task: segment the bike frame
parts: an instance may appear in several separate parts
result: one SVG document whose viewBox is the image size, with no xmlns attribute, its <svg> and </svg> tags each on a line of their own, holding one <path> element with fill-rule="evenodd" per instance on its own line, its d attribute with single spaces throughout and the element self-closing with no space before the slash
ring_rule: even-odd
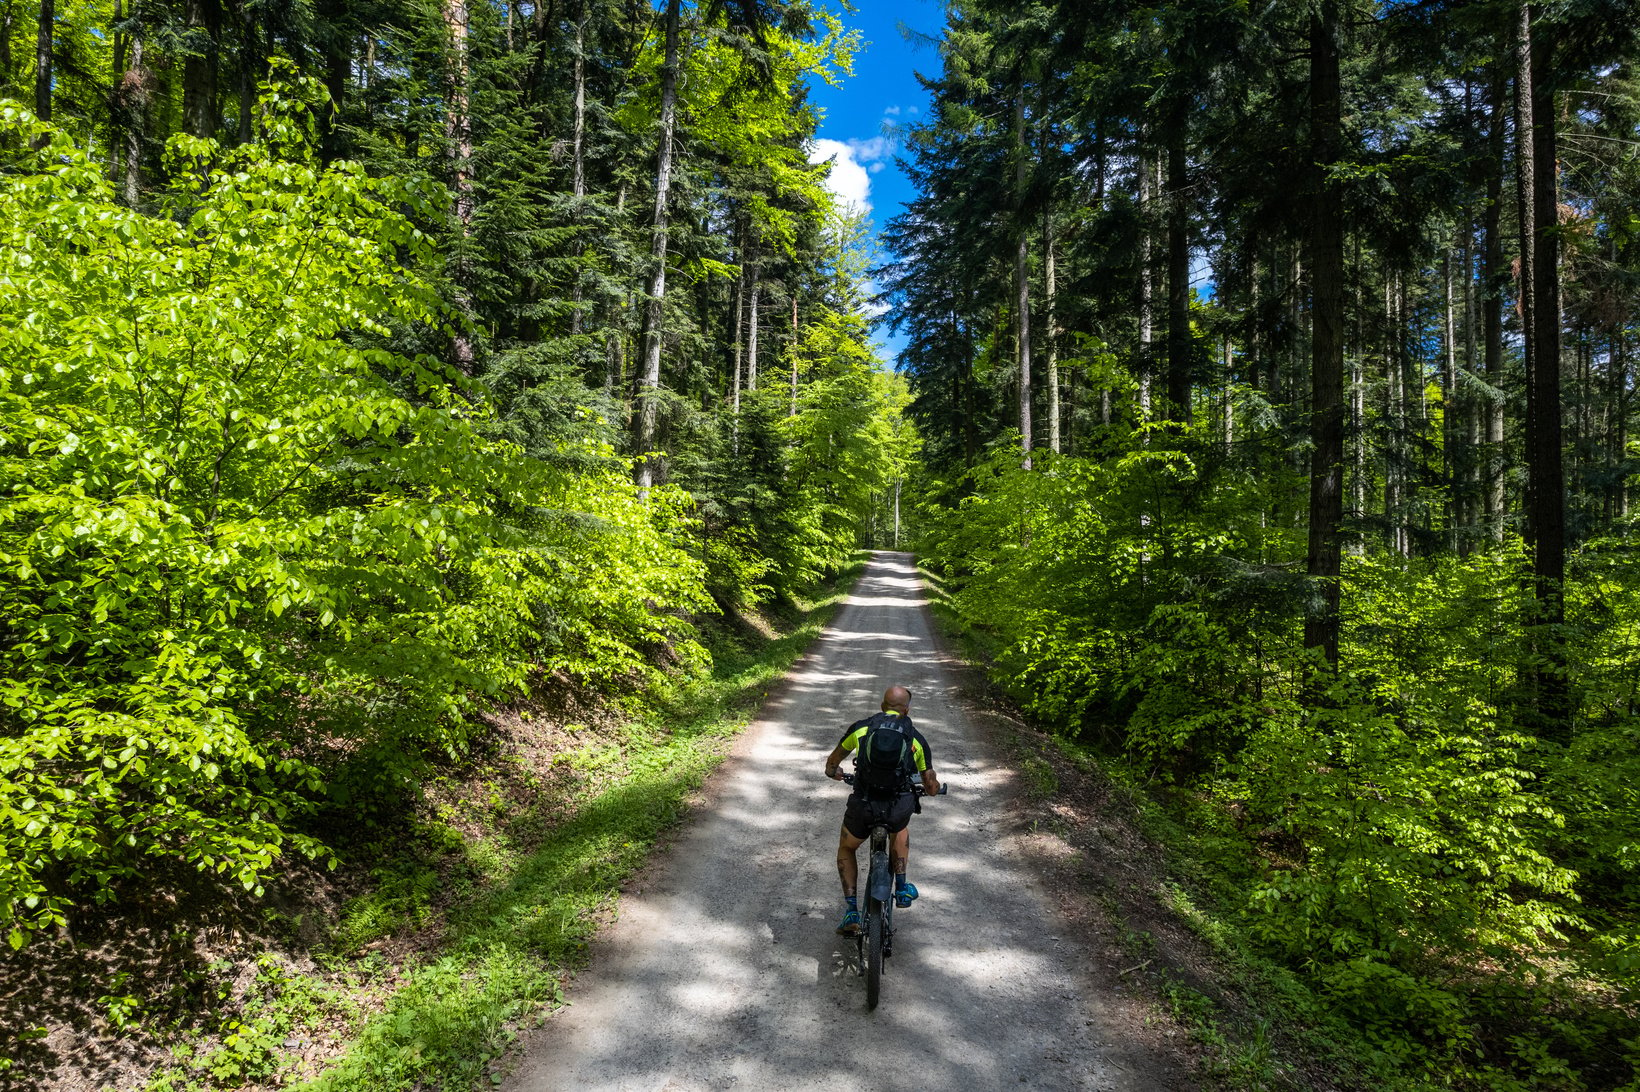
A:
<svg viewBox="0 0 1640 1092">
<path fill-rule="evenodd" d="M 879 1000 L 881 975 L 886 959 L 892 955 L 894 893 L 894 879 L 890 857 L 890 836 L 886 823 L 878 822 L 872 825 L 869 839 L 870 859 L 864 893 L 861 931 L 855 936 L 862 972 L 867 980 L 867 1010 L 874 1010 Z M 851 786 L 855 784 L 854 775 L 844 774 L 840 780 Z M 913 784 L 910 790 L 918 797 L 925 795 L 920 786 Z M 939 792 L 944 795 L 948 787 L 942 783 Z"/>
</svg>

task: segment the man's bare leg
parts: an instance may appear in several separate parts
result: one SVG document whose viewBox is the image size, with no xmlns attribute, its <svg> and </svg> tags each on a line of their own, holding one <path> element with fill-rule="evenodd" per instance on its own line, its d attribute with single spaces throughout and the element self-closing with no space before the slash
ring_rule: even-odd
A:
<svg viewBox="0 0 1640 1092">
<path fill-rule="evenodd" d="M 892 872 L 897 875 L 904 874 L 907 870 L 909 850 L 909 826 L 893 835 L 891 846 Z"/>
<path fill-rule="evenodd" d="M 845 898 L 856 896 L 858 866 L 857 857 L 857 849 L 865 840 L 854 836 L 845 828 L 841 829 L 836 858 L 839 876 Z"/>
</svg>

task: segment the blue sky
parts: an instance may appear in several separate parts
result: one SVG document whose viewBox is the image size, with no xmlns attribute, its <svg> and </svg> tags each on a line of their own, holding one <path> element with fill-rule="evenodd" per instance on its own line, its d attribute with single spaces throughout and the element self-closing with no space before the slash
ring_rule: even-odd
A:
<svg viewBox="0 0 1640 1092">
<path fill-rule="evenodd" d="M 812 158 L 818 161 L 836 156 L 829 185 L 840 201 L 860 205 L 879 229 L 914 195 L 913 187 L 893 162 L 896 149 L 891 128 L 920 121 L 928 107 L 928 97 L 915 80 L 914 71 L 937 74 L 941 62 L 934 46 L 907 41 L 900 31 L 900 24 L 937 40 L 944 26 L 944 4 L 933 0 L 857 0 L 859 11 L 843 17 L 847 26 L 859 29 L 866 44 L 854 59 L 854 75 L 838 88 L 818 84 L 811 90 L 811 101 L 822 111 L 822 120 Z M 879 331 L 879 343 L 890 363 L 905 340 Z"/>
</svg>

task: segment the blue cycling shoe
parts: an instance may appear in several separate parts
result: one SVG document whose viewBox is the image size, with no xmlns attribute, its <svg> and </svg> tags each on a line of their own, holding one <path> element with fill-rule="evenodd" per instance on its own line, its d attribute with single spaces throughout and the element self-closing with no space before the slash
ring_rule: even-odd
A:
<svg viewBox="0 0 1640 1092">
<path fill-rule="evenodd" d="M 848 936 L 856 936 L 861 930 L 861 915 L 857 909 L 850 908 L 846 911 L 836 929 L 837 935 Z"/>
<path fill-rule="evenodd" d="M 915 885 L 908 882 L 895 891 L 895 905 L 901 909 L 909 908 L 914 900 L 918 898 L 918 891 Z"/>
</svg>

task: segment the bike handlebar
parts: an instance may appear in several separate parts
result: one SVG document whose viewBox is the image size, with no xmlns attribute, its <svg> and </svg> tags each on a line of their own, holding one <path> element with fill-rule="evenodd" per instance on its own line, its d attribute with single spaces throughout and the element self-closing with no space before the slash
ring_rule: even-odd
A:
<svg viewBox="0 0 1640 1092">
<path fill-rule="evenodd" d="M 843 783 L 853 786 L 856 781 L 856 775 L 849 773 L 843 773 L 840 779 Z M 928 795 L 923 787 L 919 784 L 913 783 L 911 788 L 912 793 L 917 796 Z M 939 791 L 936 795 L 946 795 L 949 785 L 942 782 Z"/>
</svg>

